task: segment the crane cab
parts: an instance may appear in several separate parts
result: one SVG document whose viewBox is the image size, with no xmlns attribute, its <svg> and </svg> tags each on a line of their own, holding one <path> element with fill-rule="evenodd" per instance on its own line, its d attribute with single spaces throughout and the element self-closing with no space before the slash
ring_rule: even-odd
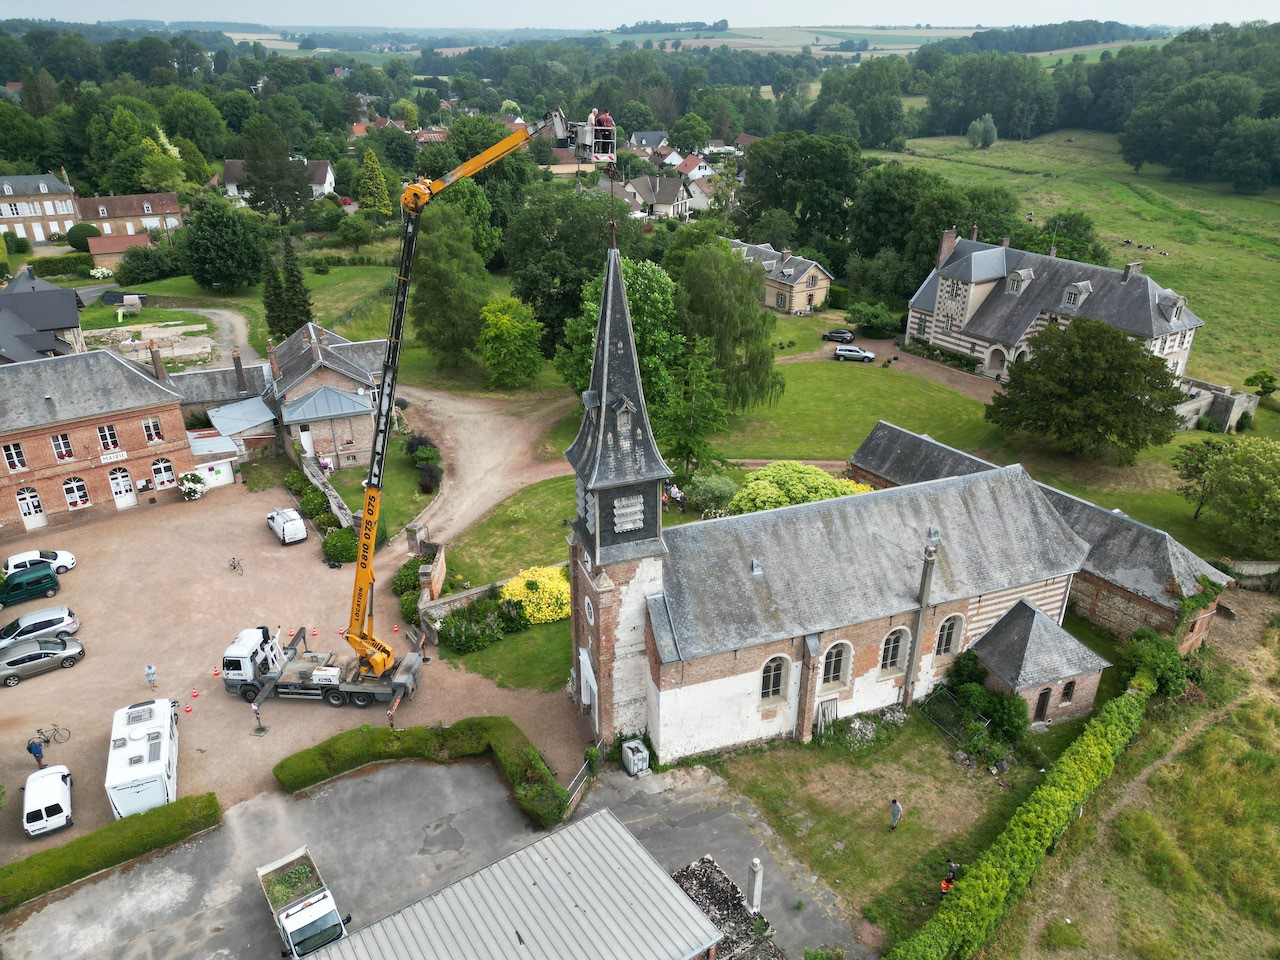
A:
<svg viewBox="0 0 1280 960">
<path fill-rule="evenodd" d="M 616 126 L 592 125 L 586 122 L 571 124 L 573 144 L 576 158 L 582 163 L 616 163 L 617 156 L 616 141 Z"/>
</svg>

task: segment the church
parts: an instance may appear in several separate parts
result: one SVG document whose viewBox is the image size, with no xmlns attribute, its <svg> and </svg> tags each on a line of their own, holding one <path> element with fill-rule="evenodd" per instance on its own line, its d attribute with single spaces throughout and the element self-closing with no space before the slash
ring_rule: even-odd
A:
<svg viewBox="0 0 1280 960">
<path fill-rule="evenodd" d="M 997 467 L 813 503 L 662 529 L 662 484 L 673 475 L 658 451 L 647 413 L 618 250 L 609 250 L 592 367 L 580 431 L 566 454 L 576 476 L 576 507 L 569 537 L 574 698 L 600 740 L 647 732 L 661 762 L 773 738 L 811 739 L 815 724 L 922 698 L 942 678 L 955 657 L 998 626 L 1004 642 L 1029 648 L 1045 619 L 1061 625 L 1075 578 L 1091 550 L 1022 466 Z"/>
</svg>

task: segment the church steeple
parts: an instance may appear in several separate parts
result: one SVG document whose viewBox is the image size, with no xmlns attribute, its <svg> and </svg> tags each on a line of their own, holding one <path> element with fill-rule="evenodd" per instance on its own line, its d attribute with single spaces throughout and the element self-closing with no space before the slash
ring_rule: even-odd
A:
<svg viewBox="0 0 1280 960">
<path fill-rule="evenodd" d="M 565 455 L 577 476 L 577 508 L 574 529 L 593 561 L 603 563 L 661 552 L 661 482 L 673 476 L 659 453 L 648 418 L 618 249 L 608 250 L 589 389 L 583 392 L 584 417 L 578 436 Z"/>
</svg>

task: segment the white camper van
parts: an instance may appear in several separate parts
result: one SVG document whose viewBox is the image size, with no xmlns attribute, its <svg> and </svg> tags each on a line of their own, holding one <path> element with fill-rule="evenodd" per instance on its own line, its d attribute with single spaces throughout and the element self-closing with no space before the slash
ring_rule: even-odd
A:
<svg viewBox="0 0 1280 960">
<path fill-rule="evenodd" d="M 113 721 L 105 787 L 112 810 L 117 819 L 171 802 L 178 796 L 176 779 L 178 756 L 177 703 L 166 699 L 159 699 L 130 705 L 115 712 Z"/>
</svg>

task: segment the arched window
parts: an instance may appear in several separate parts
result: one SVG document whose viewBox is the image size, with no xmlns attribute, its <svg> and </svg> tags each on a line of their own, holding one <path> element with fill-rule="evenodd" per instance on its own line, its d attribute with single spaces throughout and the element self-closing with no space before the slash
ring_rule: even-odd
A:
<svg viewBox="0 0 1280 960">
<path fill-rule="evenodd" d="M 949 655 L 956 652 L 962 633 L 963 620 L 961 616 L 956 615 L 946 619 L 939 628 L 935 650 L 935 655 Z"/>
<path fill-rule="evenodd" d="M 42 195 L 48 193 L 48 187 L 46 183 L 42 182 L 39 185 L 39 191 Z"/>
<path fill-rule="evenodd" d="M 780 699 L 783 694 L 783 682 L 786 671 L 786 659 L 782 657 L 776 657 L 769 660 L 765 665 L 762 672 L 761 695 L 762 700 Z"/>
<path fill-rule="evenodd" d="M 847 679 L 848 651 L 848 644 L 838 643 L 829 650 L 824 659 L 822 681 L 823 685 L 836 684 L 843 684 Z"/>
<path fill-rule="evenodd" d="M 1065 684 L 1063 690 L 1061 700 L 1062 704 L 1068 704 L 1072 702 L 1076 685 L 1074 681 L 1070 681 Z"/>
<path fill-rule="evenodd" d="M 85 481 L 79 477 L 71 477 L 64 481 L 63 486 L 64 495 L 69 507 L 73 509 L 89 505 L 90 501 Z"/>
<path fill-rule="evenodd" d="M 881 670 L 891 670 L 900 668 L 902 649 L 908 638 L 908 634 L 905 628 L 898 628 L 887 634 L 882 647 Z"/>
<path fill-rule="evenodd" d="M 98 212 L 100 217 L 107 217 L 107 208 L 103 205 L 99 205 Z"/>
<path fill-rule="evenodd" d="M 166 458 L 159 458 L 153 462 L 151 469 L 157 489 L 174 485 L 177 481 L 171 461 Z"/>
<path fill-rule="evenodd" d="M 38 492 L 32 487 L 23 487 L 17 491 L 16 496 L 21 516 L 26 517 L 33 517 L 42 515 L 44 511 Z"/>
<path fill-rule="evenodd" d="M 144 214 L 152 214 L 152 206 L 150 202 L 144 202 L 143 209 Z"/>
</svg>

